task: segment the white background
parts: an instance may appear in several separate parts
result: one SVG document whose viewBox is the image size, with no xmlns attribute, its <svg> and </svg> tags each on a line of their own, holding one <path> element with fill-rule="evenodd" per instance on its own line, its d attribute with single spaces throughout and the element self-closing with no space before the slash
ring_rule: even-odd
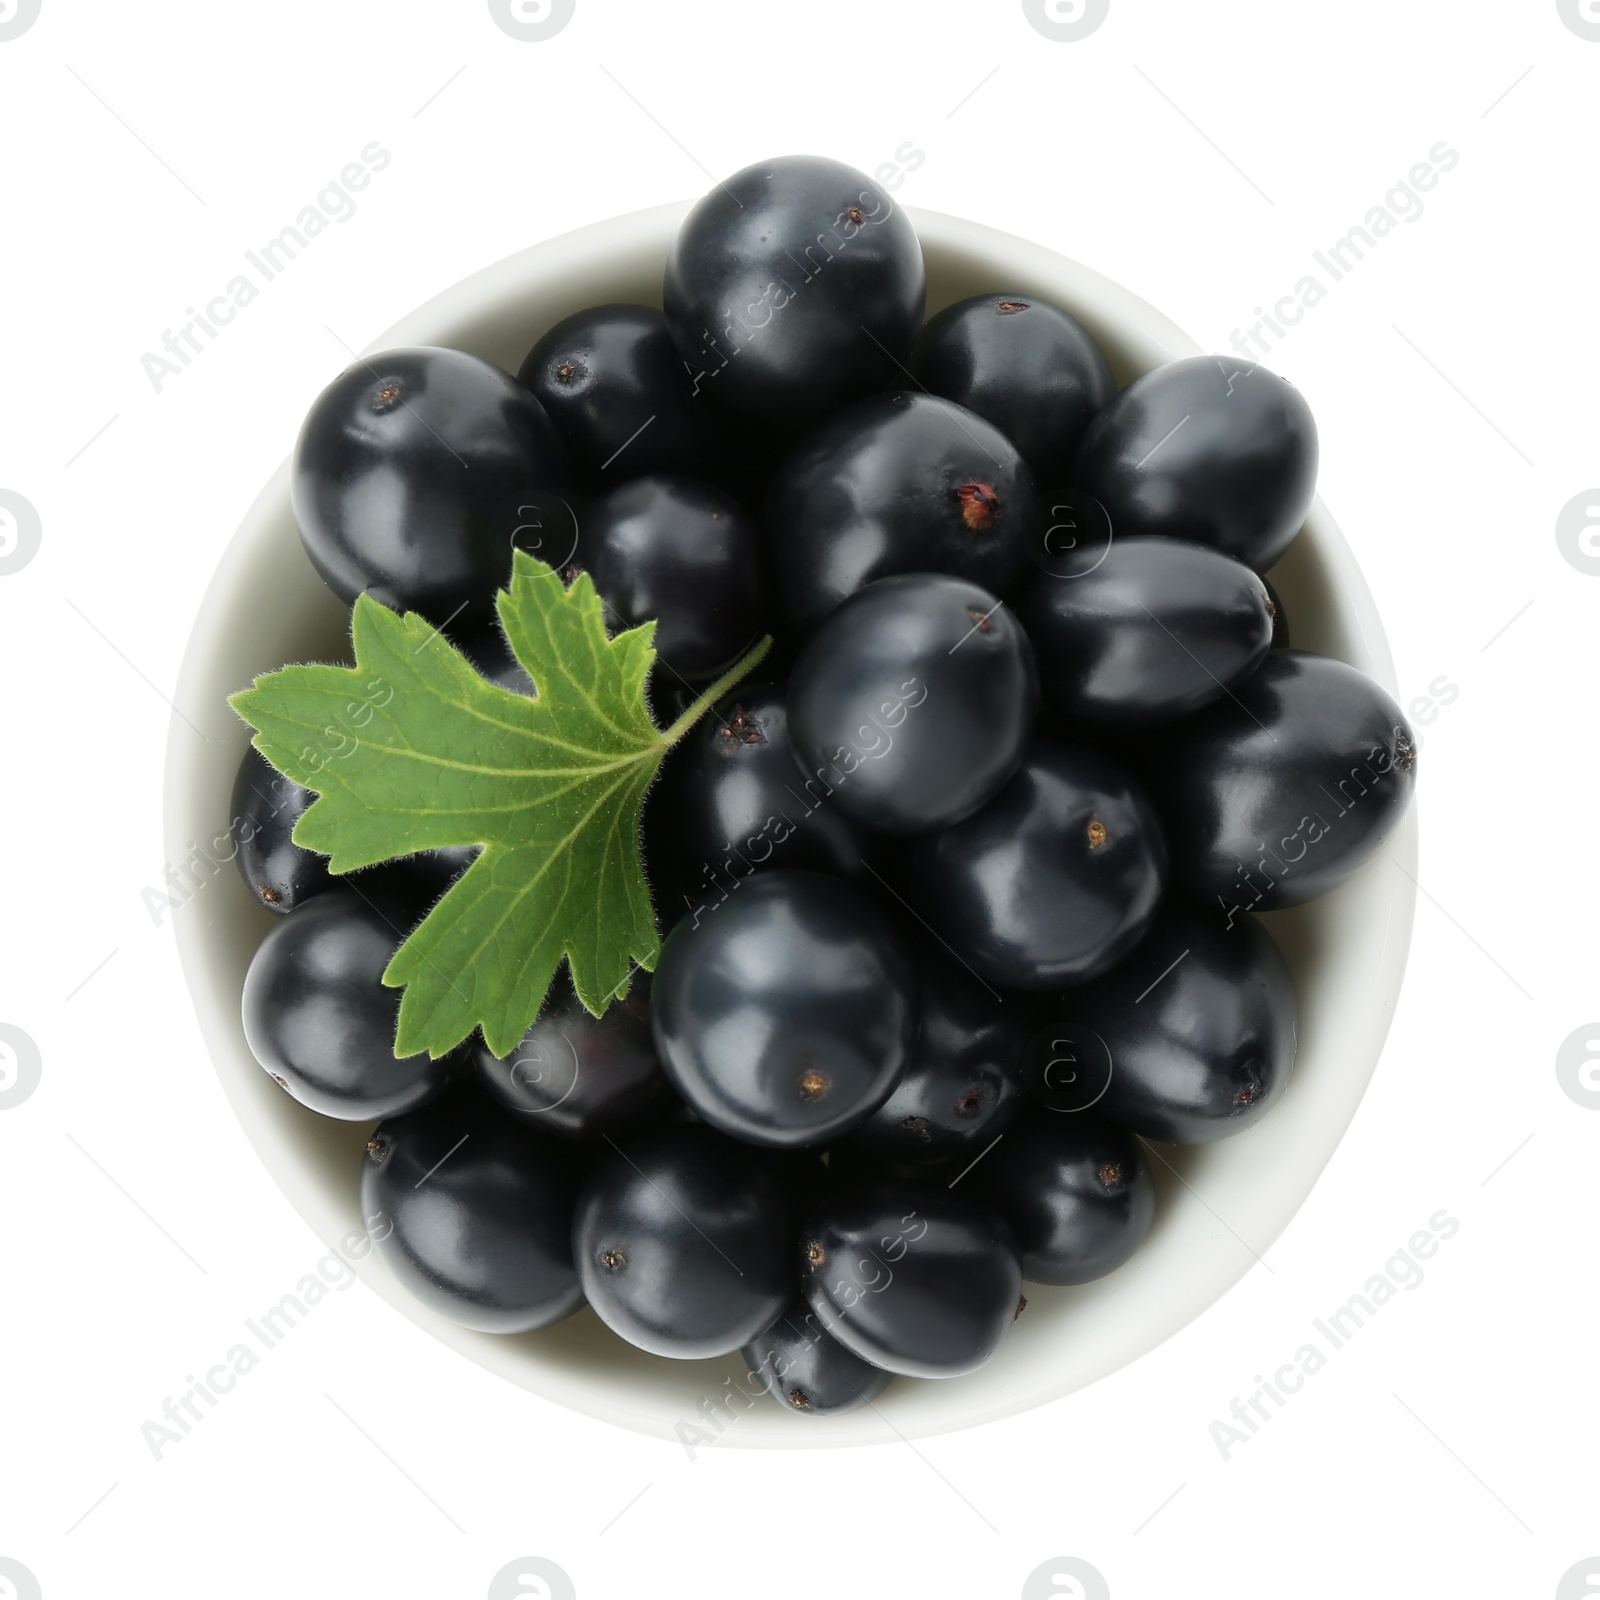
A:
<svg viewBox="0 0 1600 1600">
<path fill-rule="evenodd" d="M 1573 1563 L 1598 1554 L 1594 1108 L 1561 1091 L 1557 1047 L 1600 1011 L 1593 974 L 1596 574 L 1563 560 L 1554 533 L 1560 508 L 1597 481 L 1595 115 L 1600 49 L 1564 24 L 1556 1 L 1286 5 L 1280 0 L 1113 0 L 1106 24 L 1082 43 L 1047 40 L 1013 0 L 753 6 L 748 0 L 583 0 L 557 38 L 517 43 L 483 3 L 44 3 L 35 26 L 1 46 L 0 483 L 38 508 L 41 552 L 0 582 L 5 798 L 0 1018 L 38 1041 L 42 1083 L 0 1122 L 0 1554 L 29 1568 L 44 1596 L 480 1596 L 513 1557 L 557 1561 L 581 1596 L 1014 1596 L 1050 1557 L 1091 1561 L 1115 1596 L 1554 1595 Z M 1348 1136 L 1300 1216 L 1231 1295 L 1165 1347 L 1087 1392 L 976 1432 L 852 1452 L 684 1451 L 560 1411 L 458 1359 L 361 1287 L 330 1297 L 180 1444 L 155 1461 L 139 1429 L 312 1265 L 323 1249 L 265 1174 L 220 1093 L 193 1022 L 170 936 L 140 900 L 161 877 L 160 776 L 170 693 L 191 618 L 220 551 L 319 390 L 370 337 L 442 287 L 527 243 L 612 214 L 693 193 L 762 155 L 813 150 L 870 170 L 908 140 L 926 155 L 897 197 L 1025 234 L 1102 269 L 1220 349 L 1443 140 L 1461 161 L 1268 358 L 1312 400 L 1322 432 L 1322 489 L 1378 595 L 1407 705 L 1442 678 L 1458 692 L 1419 728 L 1423 890 L 1407 986 L 1375 1081 Z M 373 139 L 394 156 L 358 203 L 158 394 L 140 361 Z M 1227 1461 L 1209 1428 L 1442 1208 L 1460 1223 L 1417 1287 L 1399 1295 Z"/>
</svg>

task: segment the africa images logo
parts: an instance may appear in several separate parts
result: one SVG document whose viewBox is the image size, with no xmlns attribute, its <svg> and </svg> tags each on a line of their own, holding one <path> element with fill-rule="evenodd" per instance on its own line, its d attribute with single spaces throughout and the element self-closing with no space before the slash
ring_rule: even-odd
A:
<svg viewBox="0 0 1600 1600">
<path fill-rule="evenodd" d="M 575 12 L 576 0 L 489 0 L 489 12 L 496 25 L 510 37 L 521 42 L 542 42 L 560 33 L 571 21 Z"/>
<path fill-rule="evenodd" d="M 42 542 L 42 526 L 38 512 L 30 502 L 18 493 L 7 489 L 0 489 L 0 576 L 8 576 L 25 568 L 36 557 Z"/>
<path fill-rule="evenodd" d="M 1556 541 L 1561 555 L 1576 570 L 1586 575 L 1600 575 L 1600 489 L 1589 489 L 1574 497 L 1562 509 L 1556 522 Z"/>
<path fill-rule="evenodd" d="M 1076 42 L 1094 33 L 1106 20 L 1110 9 L 1110 0 L 1023 0 L 1023 12 L 1031 26 L 1044 37 L 1055 42 Z"/>
<path fill-rule="evenodd" d="M 492 1580 L 487 1593 L 487 1600 L 549 1600 L 577 1600 L 575 1587 L 565 1570 L 556 1564 L 543 1558 L 530 1556 L 515 1559 L 500 1570 Z"/>
<path fill-rule="evenodd" d="M 39 18 L 42 0 L 0 0 L 0 43 L 16 39 L 27 32 Z"/>
<path fill-rule="evenodd" d="M 1600 41 L 1600 0 L 1556 0 L 1556 8 L 1563 22 L 1571 32 L 1581 39 L 1592 42 Z"/>
</svg>

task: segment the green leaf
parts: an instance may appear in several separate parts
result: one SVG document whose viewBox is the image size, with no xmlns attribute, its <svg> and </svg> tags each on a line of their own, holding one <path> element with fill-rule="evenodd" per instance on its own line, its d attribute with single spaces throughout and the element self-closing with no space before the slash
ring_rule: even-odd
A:
<svg viewBox="0 0 1600 1600">
<path fill-rule="evenodd" d="M 479 844 L 481 853 L 394 954 L 384 983 L 404 987 L 395 1053 L 443 1055 L 480 1027 L 491 1051 L 505 1056 L 534 1020 L 556 968 L 565 957 L 579 998 L 596 1016 L 627 990 L 634 965 L 651 971 L 660 947 L 639 847 L 640 809 L 663 756 L 703 712 L 767 652 L 765 640 L 664 733 L 653 726 L 643 690 L 654 659 L 652 622 L 607 638 L 600 599 L 585 573 L 569 589 L 549 566 L 518 551 L 509 588 L 498 596 L 499 617 L 511 648 L 539 690 L 532 698 L 489 685 L 431 624 L 415 613 L 399 617 L 364 595 L 356 599 L 352 627 L 356 666 L 298 665 L 265 675 L 229 702 L 255 732 L 254 744 L 275 767 L 319 796 L 295 826 L 295 843 L 328 854 L 335 874 L 430 848 Z"/>
</svg>

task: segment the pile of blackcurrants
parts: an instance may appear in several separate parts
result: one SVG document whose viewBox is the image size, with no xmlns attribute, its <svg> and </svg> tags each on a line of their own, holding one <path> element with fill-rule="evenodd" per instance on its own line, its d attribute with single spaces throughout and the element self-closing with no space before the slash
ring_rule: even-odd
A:
<svg viewBox="0 0 1600 1600">
<path fill-rule="evenodd" d="M 516 377 L 451 349 L 403 349 L 354 364 L 316 400 L 295 450 L 292 499 L 308 554 L 334 590 L 425 615 L 502 688 L 536 692 L 493 621 L 515 546 L 592 579 L 617 628 L 657 621 L 651 704 L 662 725 L 763 632 L 775 636 L 775 676 L 740 688 L 670 754 L 644 808 L 643 854 L 665 938 L 657 969 L 596 1019 L 561 978 L 509 1059 L 475 1039 L 441 1060 L 393 1055 L 398 993 L 379 982 L 390 955 L 475 851 L 430 851 L 338 879 L 289 835 L 313 796 L 248 753 L 233 798 L 239 863 L 252 892 L 282 918 L 254 956 L 242 997 L 248 1043 L 284 1089 L 325 1116 L 377 1122 L 361 1168 L 362 1210 L 390 1268 L 436 1312 L 474 1329 L 508 1334 L 550 1325 L 586 1303 L 625 1341 L 667 1358 L 743 1355 L 762 1386 L 789 1409 L 823 1415 L 870 1402 L 895 1375 L 951 1377 L 987 1362 L 1024 1304 L 1022 1284 L 1081 1285 L 1123 1264 L 1149 1231 L 1156 1197 L 1145 1139 L 1197 1144 L 1252 1127 L 1284 1093 L 1296 1050 L 1296 997 L 1283 957 L 1253 911 L 1293 906 L 1333 889 L 1371 858 L 1400 819 L 1414 783 L 1414 740 L 1391 698 L 1345 663 L 1287 648 L 1287 620 L 1265 578 L 1306 518 L 1318 465 L 1314 421 L 1298 391 L 1261 368 L 1227 359 L 1177 360 L 1121 389 L 1088 331 L 1061 308 L 1010 286 L 948 306 L 924 325 L 924 260 L 911 222 L 869 178 L 831 160 L 788 157 L 739 172 L 691 210 L 667 262 L 662 305 L 581 310 L 540 337 Z"/>
</svg>

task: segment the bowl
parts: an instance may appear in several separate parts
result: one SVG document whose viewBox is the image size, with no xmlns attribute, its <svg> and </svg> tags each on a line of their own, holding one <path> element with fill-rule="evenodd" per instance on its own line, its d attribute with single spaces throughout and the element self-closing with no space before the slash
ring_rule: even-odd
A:
<svg viewBox="0 0 1600 1600">
<path fill-rule="evenodd" d="M 1402 977 L 1415 909 L 1416 824 L 1413 807 L 1385 852 L 1331 896 L 1266 918 L 1293 971 L 1300 1002 L 1300 1053 L 1288 1094 L 1260 1125 L 1227 1141 L 1196 1148 L 1155 1147 L 1160 1200 L 1151 1237 L 1129 1263 L 1100 1282 L 1073 1288 L 1027 1287 L 1029 1307 L 986 1368 L 955 1381 L 896 1380 L 873 1407 L 825 1421 L 797 1421 L 764 1398 L 732 1404 L 718 1445 L 794 1447 L 874 1443 L 939 1434 L 1018 1413 L 1087 1385 L 1135 1360 L 1202 1313 L 1256 1263 L 1301 1205 L 1351 1120 L 1379 1057 Z M 248 737 L 224 697 L 286 661 L 349 660 L 348 613 L 311 568 L 295 531 L 285 464 L 266 486 L 223 553 L 186 647 L 167 750 L 164 848 L 171 863 L 226 854 L 231 786 Z M 201 886 L 173 915 L 182 967 L 223 1089 L 268 1170 L 314 1230 L 331 1246 L 361 1231 L 357 1173 L 368 1126 L 324 1120 L 283 1094 L 249 1054 L 239 1003 L 247 963 L 272 922 L 225 860 L 213 873 L 201 863 Z M 381 336 L 371 348 L 438 344 L 472 352 L 514 372 L 536 338 L 565 315 L 608 300 L 659 304 L 663 265 L 687 204 L 644 210 L 568 233 L 515 254 L 440 294 Z M 355 1265 L 364 1282 L 448 1346 L 531 1392 L 594 1417 L 667 1439 L 706 1423 L 700 1402 L 746 1391 L 741 1358 L 675 1362 L 644 1355 L 616 1338 L 587 1308 L 553 1328 L 511 1338 L 473 1333 L 431 1314 L 369 1253 Z M 1120 383 L 1200 348 L 1161 313 L 1096 272 L 1041 246 L 952 216 L 912 210 L 927 260 L 929 313 L 976 292 L 1012 291 L 1047 298 L 1073 312 L 1100 342 Z M 1346 660 L 1395 693 L 1393 664 L 1370 591 L 1332 517 L 1320 501 L 1271 577 L 1285 604 L 1296 645 Z"/>
</svg>

